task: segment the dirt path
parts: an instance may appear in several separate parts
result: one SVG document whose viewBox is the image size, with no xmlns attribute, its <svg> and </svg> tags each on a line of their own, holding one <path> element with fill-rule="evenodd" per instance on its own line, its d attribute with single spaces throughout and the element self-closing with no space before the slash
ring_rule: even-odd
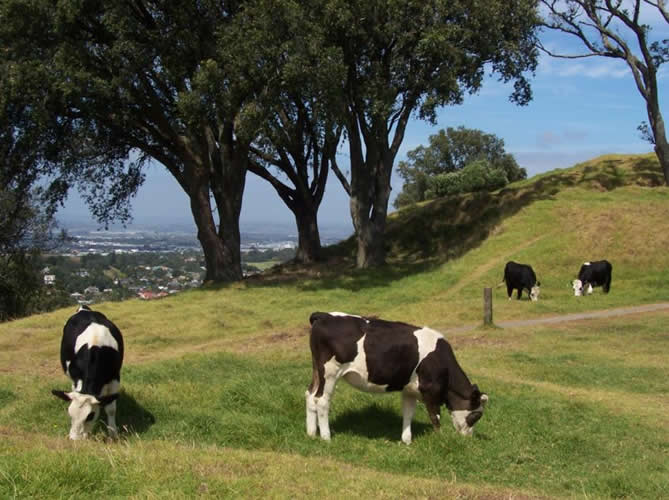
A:
<svg viewBox="0 0 669 500">
<path fill-rule="evenodd" d="M 551 317 L 523 320 L 519 320 L 496 322 L 495 325 L 502 328 L 513 328 L 537 325 L 562 323 L 564 322 L 589 319 L 606 318 L 666 310 L 669 310 L 669 303 L 652 304 L 619 308 L 590 312 L 569 314 Z M 466 326 L 458 327 L 444 330 L 445 333 L 449 332 L 453 333 L 469 331 L 477 328 L 481 325 L 468 325 Z"/>
</svg>

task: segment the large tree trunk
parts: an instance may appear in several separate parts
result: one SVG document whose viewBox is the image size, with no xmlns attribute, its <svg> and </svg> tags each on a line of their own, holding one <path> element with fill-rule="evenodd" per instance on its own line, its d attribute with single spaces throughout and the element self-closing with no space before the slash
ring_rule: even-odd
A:
<svg viewBox="0 0 669 500">
<path fill-rule="evenodd" d="M 305 263 L 312 263 L 320 259 L 321 245 L 317 219 L 317 208 L 303 204 L 291 209 L 295 216 L 298 233 L 298 246 L 295 259 L 300 262 Z"/>
<path fill-rule="evenodd" d="M 232 124 L 227 122 L 220 137 L 220 148 L 215 142 L 209 141 L 209 154 L 212 164 L 211 168 L 212 176 L 212 192 L 216 202 L 219 219 L 218 237 L 222 244 L 224 251 L 226 269 L 222 270 L 223 281 L 237 281 L 243 278 L 240 246 L 241 240 L 239 223 L 248 164 L 248 145 L 234 135 Z"/>
<path fill-rule="evenodd" d="M 237 238 L 227 235 L 220 237 L 217 231 L 211 207 L 209 193 L 209 186 L 205 179 L 199 178 L 193 181 L 189 195 L 192 213 L 197 229 L 197 236 L 203 250 L 205 260 L 206 272 L 205 281 L 222 282 L 237 281 L 242 279 L 241 263 L 239 245 L 238 215 L 235 222 L 237 230 Z M 230 224 L 230 220 L 223 222 Z"/>
<path fill-rule="evenodd" d="M 356 266 L 361 269 L 379 266 L 386 262 L 386 221 L 388 213 L 388 202 L 390 198 L 390 180 L 395 154 L 387 144 L 388 137 L 384 124 L 376 124 L 375 133 L 367 133 L 365 139 L 365 152 L 363 156 L 361 132 L 356 119 L 349 122 L 348 138 L 351 163 L 351 184 L 350 188 L 351 204 L 351 215 L 358 245 L 358 252 L 356 258 Z"/>
<path fill-rule="evenodd" d="M 654 144 L 654 149 L 659 161 L 664 177 L 666 185 L 669 185 L 669 144 L 667 140 L 663 118 L 656 99 L 647 105 L 647 110 L 653 134 Z"/>
</svg>

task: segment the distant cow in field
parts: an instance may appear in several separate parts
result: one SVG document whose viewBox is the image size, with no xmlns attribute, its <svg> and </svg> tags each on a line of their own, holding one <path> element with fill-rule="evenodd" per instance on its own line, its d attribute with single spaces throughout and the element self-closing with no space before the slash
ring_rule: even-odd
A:
<svg viewBox="0 0 669 500">
<path fill-rule="evenodd" d="M 453 350 L 441 333 L 426 327 L 422 328 L 403 323 L 367 318 L 335 312 L 331 313 L 315 312 L 310 316 L 311 330 L 310 339 L 313 367 L 312 381 L 306 393 L 306 427 L 308 436 L 315 436 L 319 427 L 321 439 L 327 440 L 331 437 L 328 418 L 330 403 L 338 379 L 342 377 L 349 383 L 362 391 L 381 393 L 401 390 L 403 412 L 402 441 L 407 444 L 412 441 L 411 423 L 419 398 L 425 404 L 434 430 L 440 429 L 440 407 L 443 403 L 449 410 L 454 427 L 460 434 L 471 435 L 475 423 L 481 418 L 488 396 L 471 383 L 456 360 Z"/>
<path fill-rule="evenodd" d="M 53 390 L 52 394 L 70 403 L 68 410 L 71 420 L 70 439 L 76 440 L 86 438 L 91 432 L 103 407 L 107 416 L 107 426 L 111 436 L 116 437 L 118 433 L 115 419 L 116 413 L 116 402 L 120 387 L 120 374 L 124 351 L 123 339 L 118 328 L 100 312 L 93 311 L 83 305 L 65 324 L 61 344 L 61 364 L 64 371 L 72 381 L 72 392 Z"/>
<path fill-rule="evenodd" d="M 520 264 L 509 260 L 505 266 L 503 281 L 500 285 L 506 282 L 507 294 L 510 301 L 514 289 L 517 290 L 517 299 L 521 299 L 522 290 L 527 290 L 529 296 L 532 301 L 537 301 L 540 293 L 540 282 L 536 280 L 536 276 L 531 266 L 524 264 Z"/>
<path fill-rule="evenodd" d="M 602 261 L 585 262 L 579 270 L 578 279 L 573 280 L 572 284 L 575 296 L 580 296 L 592 293 L 593 287 L 602 286 L 604 294 L 609 292 L 612 278 L 612 265 L 606 260 L 600 260 Z"/>
</svg>

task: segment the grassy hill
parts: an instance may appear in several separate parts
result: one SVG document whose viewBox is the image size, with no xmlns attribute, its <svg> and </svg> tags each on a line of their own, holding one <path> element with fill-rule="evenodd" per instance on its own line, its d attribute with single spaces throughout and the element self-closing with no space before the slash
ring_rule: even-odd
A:
<svg viewBox="0 0 669 500">
<path fill-rule="evenodd" d="M 669 279 L 669 190 L 661 185 L 658 163 L 650 156 L 607 156 L 511 185 L 500 192 L 438 199 L 398 211 L 388 220 L 389 265 L 376 271 L 353 270 L 352 240 L 329 249 L 329 261 L 309 269 L 283 265 L 264 277 L 229 286 L 205 288 L 154 302 L 128 301 L 97 306 L 122 329 L 127 343 L 118 420 L 127 429 L 120 443 L 104 443 L 104 431 L 89 443 L 70 443 L 66 438 L 69 422 L 64 404 L 49 394 L 50 389 L 70 387 L 58 362 L 61 327 L 73 310 L 58 311 L 0 325 L 0 497 L 108 496 L 187 497 L 198 495 L 249 497 L 331 496 L 505 498 L 565 497 L 569 496 L 663 498 L 669 490 L 669 362 L 666 312 L 533 327 L 447 331 L 462 325 L 481 323 L 482 288 L 499 284 L 506 260 L 531 263 L 543 285 L 539 302 L 507 300 L 504 287 L 494 289 L 494 320 L 520 319 L 665 301 Z M 400 444 L 401 418 L 399 395 L 370 396 L 339 383 L 331 412 L 332 443 L 307 438 L 304 429 L 304 392 L 311 374 L 308 346 L 308 315 L 315 310 L 340 310 L 428 325 L 446 331 L 466 372 L 492 399 L 471 440 L 459 437 L 446 425 L 438 435 L 431 431 L 425 410 L 420 405 L 414 423 L 414 444 Z M 584 260 L 609 259 L 614 266 L 611 293 L 574 298 L 569 283 Z"/>
</svg>

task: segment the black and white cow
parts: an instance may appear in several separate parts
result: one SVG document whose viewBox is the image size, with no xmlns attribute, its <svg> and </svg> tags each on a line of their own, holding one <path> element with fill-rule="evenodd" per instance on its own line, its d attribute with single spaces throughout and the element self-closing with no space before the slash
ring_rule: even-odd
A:
<svg viewBox="0 0 669 500">
<path fill-rule="evenodd" d="M 54 395 L 70 403 L 68 410 L 71 420 L 70 439 L 76 440 L 85 438 L 91 433 L 103 406 L 107 417 L 107 426 L 111 437 L 117 437 L 118 433 L 115 419 L 116 413 L 116 402 L 120 387 L 120 374 L 124 351 L 123 338 L 118 328 L 100 312 L 93 311 L 83 305 L 65 324 L 61 344 L 61 364 L 64 371 L 72 381 L 72 392 L 53 390 Z"/>
<path fill-rule="evenodd" d="M 470 382 L 458 363 L 450 345 L 439 332 L 426 327 L 422 328 L 403 323 L 368 318 L 336 312 L 329 313 L 315 312 L 310 317 L 311 326 L 310 343 L 313 365 L 313 379 L 306 393 L 306 427 L 308 436 L 315 436 L 319 427 L 321 439 L 329 440 L 331 436 L 328 417 L 330 404 L 337 380 L 342 377 L 354 387 L 367 392 L 380 392 L 401 391 L 403 412 L 402 441 L 407 444 L 412 441 L 411 423 L 419 398 L 425 404 L 434 429 L 440 429 L 440 405 L 445 404 L 450 413 L 455 430 L 464 435 L 472 435 L 474 425 L 481 417 L 488 397 Z"/>
<path fill-rule="evenodd" d="M 507 294 L 510 301 L 514 289 L 517 290 L 517 299 L 521 299 L 522 290 L 527 290 L 531 301 L 537 301 L 540 293 L 540 282 L 536 280 L 536 276 L 531 266 L 524 264 L 520 264 L 509 260 L 505 266 L 504 272 L 503 283 L 506 283 Z"/>
<path fill-rule="evenodd" d="M 609 292 L 612 278 L 612 265 L 606 260 L 600 260 L 602 261 L 585 262 L 579 270 L 578 279 L 572 281 L 572 285 L 575 297 L 593 293 L 593 287 L 602 286 L 604 294 Z"/>
</svg>

